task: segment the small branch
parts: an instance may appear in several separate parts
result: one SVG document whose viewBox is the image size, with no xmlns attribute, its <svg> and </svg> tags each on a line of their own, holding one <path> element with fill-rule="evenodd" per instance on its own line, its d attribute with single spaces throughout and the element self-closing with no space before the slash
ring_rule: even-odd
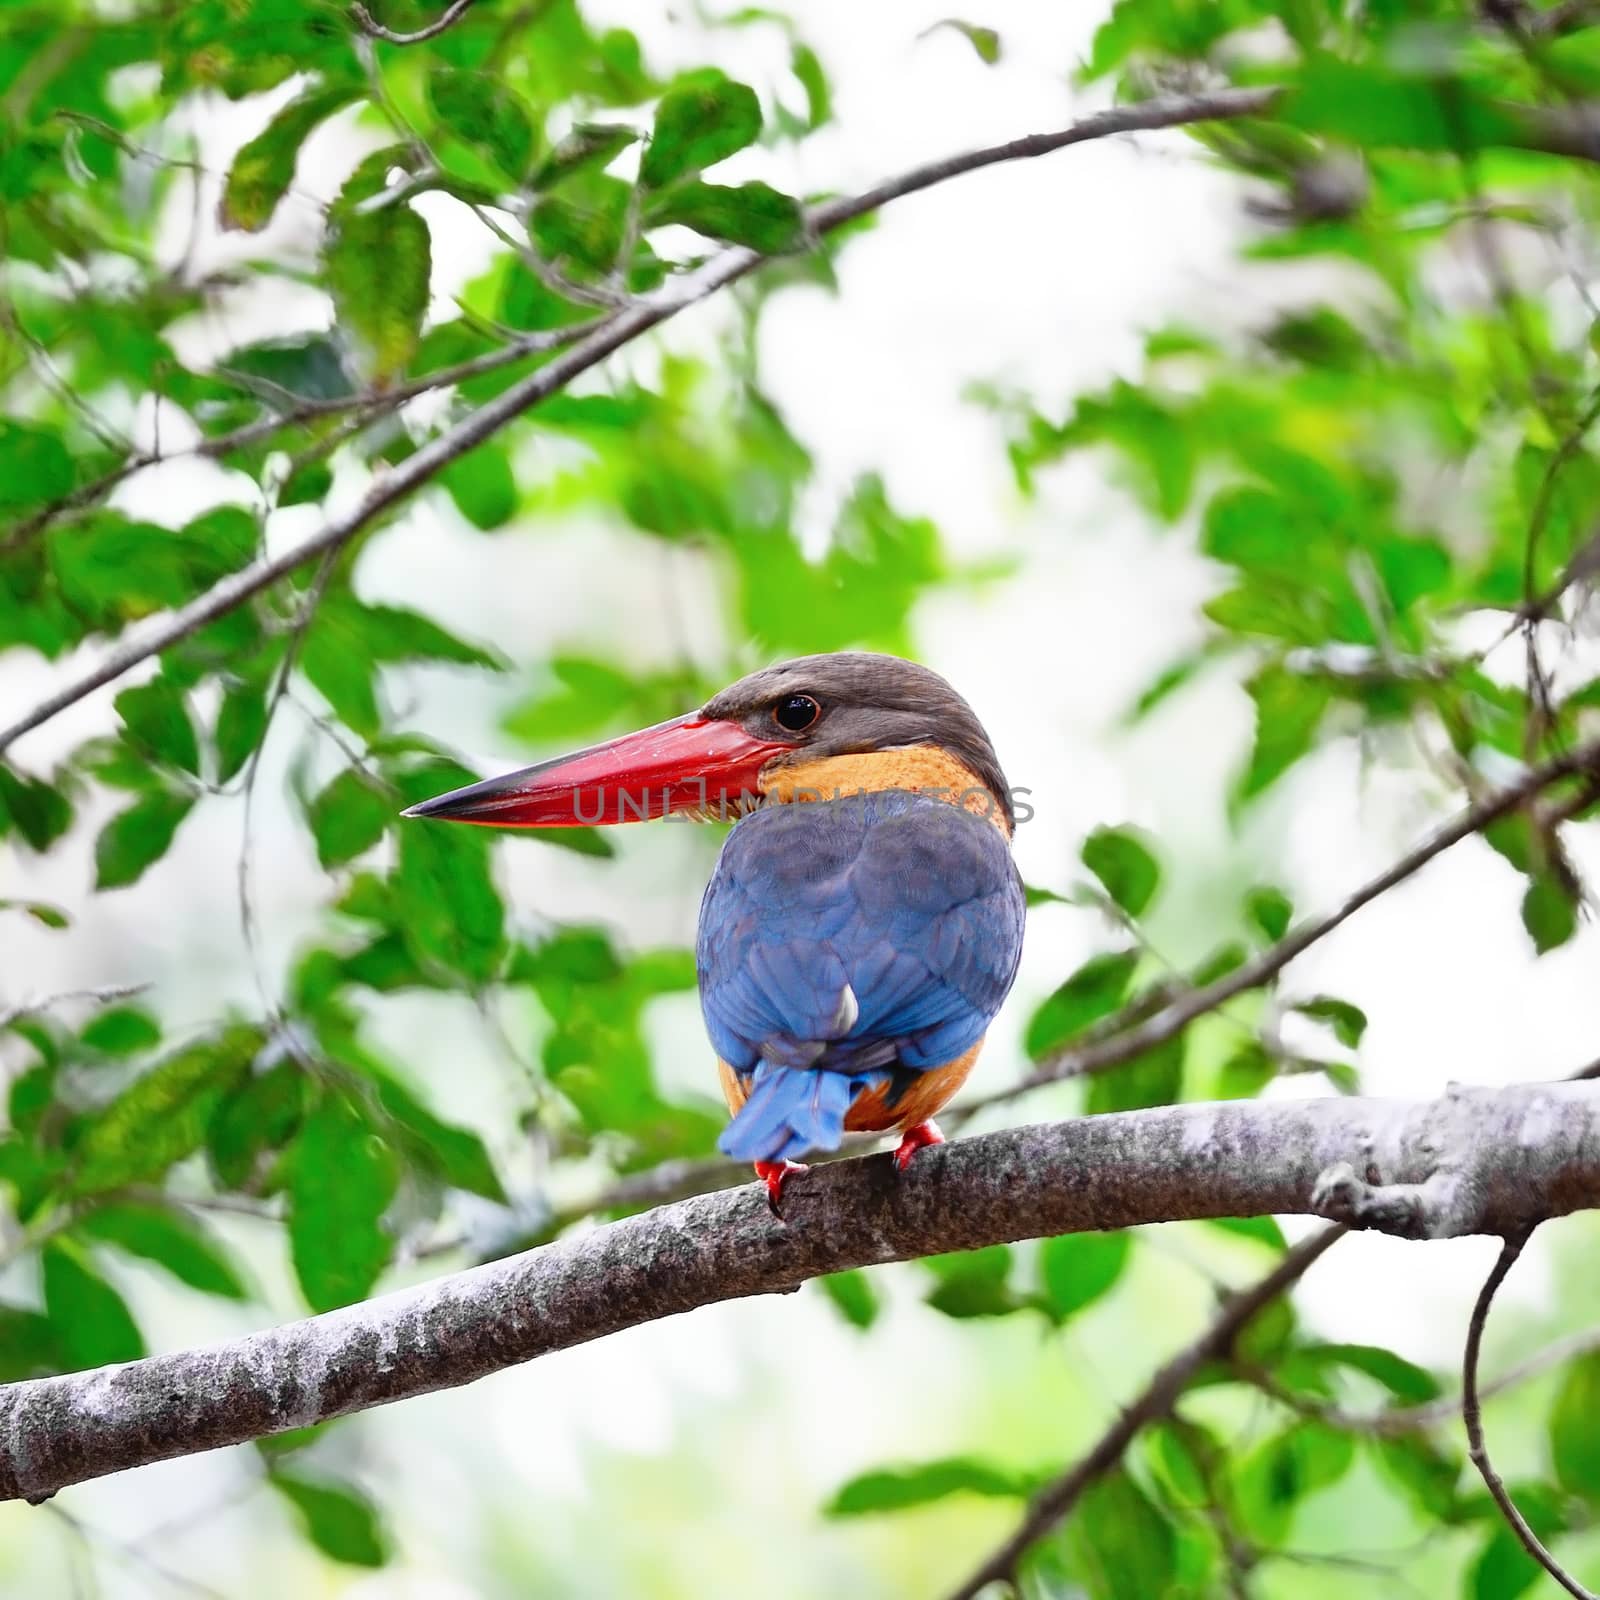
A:
<svg viewBox="0 0 1600 1600">
<path fill-rule="evenodd" d="M 218 459 L 288 428 L 327 417 L 356 412 L 369 423 L 421 395 L 458 384 L 526 358 L 571 346 L 599 329 L 610 318 L 600 317 L 559 329 L 531 331 L 498 348 L 382 390 L 367 390 L 353 395 L 304 400 L 283 411 L 164 455 L 158 451 L 143 452 L 15 524 L 0 544 L 0 556 L 10 552 L 64 514 L 99 500 L 123 481 L 148 467 L 188 457 Z"/>
<path fill-rule="evenodd" d="M 1266 1370 L 1243 1368 L 1242 1377 L 1291 1411 L 1344 1431 L 1379 1437 L 1393 1437 L 1421 1431 L 1453 1421 L 1462 1411 L 1462 1397 L 1451 1394 L 1426 1403 L 1369 1413 L 1352 1412 L 1316 1401 L 1284 1387 Z M 1552 1343 L 1479 1388 L 1479 1401 L 1487 1400 L 1576 1357 L 1600 1351 L 1600 1327 L 1594 1327 Z"/>
<path fill-rule="evenodd" d="M 1522 1515 L 1490 1459 L 1482 1426 L 1478 1373 L 1480 1350 L 1488 1314 L 1496 1293 L 1523 1250 L 1531 1229 L 1506 1235 L 1502 1251 L 1481 1290 L 1470 1318 L 1463 1363 L 1462 1411 L 1469 1442 L 1469 1456 L 1509 1526 L 1530 1555 L 1564 1589 L 1578 1600 L 1597 1600 L 1596 1596 L 1565 1571 Z"/>
<path fill-rule="evenodd" d="M 734 246 L 603 321 L 564 354 L 512 386 L 417 451 L 375 483 L 360 506 L 276 558 L 224 579 L 198 599 L 158 620 L 108 654 L 99 665 L 46 699 L 0 733 L 0 750 L 141 663 L 237 608 L 299 567 L 342 545 L 462 456 L 615 352 L 680 312 L 752 273 L 768 258 L 743 247 Z M 811 232 L 823 234 L 901 197 L 986 166 L 1043 156 L 1059 149 L 1120 133 L 1256 114 L 1272 103 L 1276 90 L 1227 90 L 1205 95 L 1151 101 L 1099 113 L 1056 133 L 1032 136 L 925 164 L 862 194 L 826 203 L 808 214 Z"/>
<path fill-rule="evenodd" d="M 1347 1230 L 1337 1225 L 1314 1234 L 1286 1253 L 1272 1271 L 1252 1286 L 1229 1297 L 1203 1335 L 1160 1368 L 1140 1394 L 1126 1406 L 1094 1446 L 1069 1469 L 1036 1495 L 1020 1527 L 950 1594 L 950 1600 L 973 1600 L 991 1583 L 1012 1581 L 1026 1552 L 1071 1513 L 1086 1490 L 1119 1462 L 1140 1431 L 1169 1415 L 1202 1365 L 1226 1357 L 1246 1324 L 1302 1276 Z"/>
<path fill-rule="evenodd" d="M 926 1149 L 904 1176 L 885 1155 L 817 1166 L 786 1188 L 784 1221 L 772 1218 L 759 1185 L 689 1199 L 386 1297 L 206 1348 L 0 1388 L 0 1499 L 41 1499 L 84 1479 L 251 1439 L 450 1386 L 657 1319 L 728 1300 L 784 1292 L 825 1273 L 1062 1233 L 1113 1229 L 1182 1218 L 1315 1213 L 1320 1174 L 1345 1162 L 1401 1185 L 1421 1185 L 1442 1166 L 1459 1173 L 1459 1199 L 1446 1220 L 1457 1231 L 1512 1235 L 1545 1218 L 1600 1206 L 1600 1085 L 1567 1083 L 1459 1092 L 1430 1103 L 1351 1099 L 1177 1105 L 1008 1130 Z"/>
<path fill-rule="evenodd" d="M 1565 752 L 1526 772 L 1517 782 L 1484 796 L 1460 812 L 1385 871 L 1362 886 L 1331 911 L 1300 925 L 1263 953 L 1206 986 L 1182 992 L 1166 1006 L 1132 1026 L 1108 1031 L 1105 1036 L 1083 1045 L 1068 1046 L 1046 1057 L 1034 1073 L 1012 1086 L 969 1103 L 971 1111 L 1012 1098 L 1058 1080 L 1101 1072 L 1122 1064 L 1172 1038 L 1188 1024 L 1239 995 L 1266 984 L 1306 950 L 1336 930 L 1353 915 L 1407 879 L 1452 846 L 1480 832 L 1558 782 L 1600 768 L 1599 739 Z"/>
<path fill-rule="evenodd" d="M 375 20 L 360 0 L 355 0 L 351 8 L 353 17 L 360 28 L 368 36 L 399 45 L 411 45 L 427 41 L 440 35 L 457 22 L 471 7 L 473 0 L 456 0 L 432 23 L 411 33 L 395 32 Z"/>
<path fill-rule="evenodd" d="M 1555 38 L 1591 25 L 1600 14 L 1600 7 L 1595 0 L 1562 0 L 1562 2 L 1546 10 L 1527 13 L 1521 17 L 1522 26 L 1532 35 L 1544 38 Z"/>
<path fill-rule="evenodd" d="M 62 1004 L 79 1001 L 88 1001 L 98 1005 L 104 1005 L 138 996 L 149 988 L 148 982 L 129 985 L 114 985 L 65 991 L 17 1003 L 0 1011 L 0 1029 L 7 1028 L 18 1021 Z"/>
</svg>

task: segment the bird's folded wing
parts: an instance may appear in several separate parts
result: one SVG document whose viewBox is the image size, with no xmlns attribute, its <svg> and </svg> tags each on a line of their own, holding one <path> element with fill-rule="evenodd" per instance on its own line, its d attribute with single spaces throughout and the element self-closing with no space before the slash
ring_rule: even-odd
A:
<svg viewBox="0 0 1600 1600">
<path fill-rule="evenodd" d="M 1024 897 L 1005 842 L 995 826 L 944 802 L 887 792 L 827 803 L 766 809 L 737 824 L 722 854 L 703 903 L 697 954 L 705 1019 L 718 1054 L 737 1070 L 749 1071 L 758 1059 L 859 1072 L 895 1059 L 912 1069 L 942 1065 L 980 1038 L 1011 986 L 1021 945 Z"/>
</svg>

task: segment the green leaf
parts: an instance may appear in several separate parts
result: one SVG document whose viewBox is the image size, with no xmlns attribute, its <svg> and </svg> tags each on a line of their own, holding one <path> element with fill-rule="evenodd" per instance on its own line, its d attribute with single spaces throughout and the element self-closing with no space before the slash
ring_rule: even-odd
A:
<svg viewBox="0 0 1600 1600">
<path fill-rule="evenodd" d="M 1181 1096 L 1185 1050 L 1185 1037 L 1180 1034 L 1163 1042 L 1123 1065 L 1094 1075 L 1086 1099 L 1086 1110 L 1091 1114 L 1101 1114 L 1175 1103 Z"/>
<path fill-rule="evenodd" d="M 1045 1298 L 1056 1321 L 1065 1321 L 1109 1292 L 1123 1272 L 1131 1251 L 1132 1236 L 1125 1232 L 1069 1234 L 1050 1238 L 1041 1244 L 1040 1259 Z"/>
<path fill-rule="evenodd" d="M 45 1306 L 68 1371 L 138 1360 L 145 1354 L 144 1341 L 121 1295 L 87 1265 L 80 1251 L 66 1242 L 47 1244 L 41 1253 Z"/>
<path fill-rule="evenodd" d="M 537 137 L 529 110 L 517 94 L 491 73 L 437 67 L 428 75 L 427 96 L 438 118 L 451 132 L 483 153 L 519 187 L 530 170 L 537 147 Z"/>
<path fill-rule="evenodd" d="M 481 1138 L 470 1130 L 441 1120 L 396 1078 L 366 1061 L 363 1068 L 377 1080 L 379 1102 L 385 1112 L 404 1130 L 418 1164 L 434 1172 L 449 1185 L 504 1205 L 507 1198 Z"/>
<path fill-rule="evenodd" d="M 217 776 L 219 782 L 226 782 L 242 769 L 261 741 L 266 731 L 267 705 L 265 690 L 257 684 L 237 683 L 228 688 L 222 701 L 213 735 L 216 754 Z"/>
<path fill-rule="evenodd" d="M 312 460 L 294 468 L 277 489 L 276 504 L 279 509 L 305 504 L 313 504 L 323 502 L 331 491 L 333 483 L 333 470 L 324 460 Z"/>
<path fill-rule="evenodd" d="M 640 181 L 645 186 L 659 189 L 683 176 L 700 171 L 749 146 L 760 134 L 762 122 L 760 106 L 754 91 L 745 85 L 719 76 L 712 79 L 686 83 L 668 92 L 658 104 L 652 135 L 640 166 Z"/>
<path fill-rule="evenodd" d="M 493 884 L 486 838 L 472 829 L 413 820 L 399 829 L 398 863 L 392 882 L 400 902 L 400 932 L 418 963 L 457 972 L 472 981 L 483 982 L 493 977 L 505 953 L 504 906 Z M 419 793 L 402 797 L 411 804 L 428 797 Z"/>
<path fill-rule="evenodd" d="M 8 1384 L 60 1372 L 66 1363 L 57 1331 L 48 1317 L 0 1301 L 0 1384 Z"/>
<path fill-rule="evenodd" d="M 843 1317 L 853 1326 L 864 1331 L 871 1328 L 877 1319 L 881 1308 L 880 1299 L 868 1275 L 860 1270 L 849 1270 L 825 1275 L 816 1281 Z"/>
<path fill-rule="evenodd" d="M 158 1045 L 162 1036 L 159 1024 L 149 1011 L 137 1006 L 115 1006 L 102 1011 L 85 1026 L 80 1035 L 82 1043 L 90 1048 L 108 1055 L 129 1056 Z"/>
<path fill-rule="evenodd" d="M 1468 1575 L 1468 1600 L 1515 1600 L 1539 1583 L 1543 1569 L 1535 1562 L 1511 1528 L 1496 1518 L 1486 1545 Z M 1507 1486 L 1514 1503 L 1540 1541 L 1548 1542 L 1566 1526 L 1556 1494 L 1548 1486 L 1537 1483 L 1514 1483 Z"/>
<path fill-rule="evenodd" d="M 1397 1400 L 1406 1405 L 1421 1405 L 1438 1398 L 1442 1392 L 1440 1385 L 1430 1372 L 1382 1347 L 1354 1344 L 1334 1343 L 1304 1346 L 1299 1355 L 1316 1363 L 1345 1367 L 1362 1373 L 1383 1385 Z"/>
<path fill-rule="evenodd" d="M 626 187 L 607 178 L 598 193 L 598 203 L 587 204 L 559 195 L 540 199 L 529 220 L 530 233 L 545 258 L 552 260 L 568 259 L 595 272 L 611 270 L 623 245 Z"/>
<path fill-rule="evenodd" d="M 257 553 L 261 533 L 255 518 L 237 506 L 225 506 L 209 511 L 177 530 L 128 520 L 115 512 L 103 511 L 58 529 L 48 544 L 49 562 L 64 600 L 96 626 L 116 632 L 125 622 L 186 603 L 228 574 L 247 564 Z"/>
<path fill-rule="evenodd" d="M 1248 1039 L 1227 1057 L 1218 1070 L 1213 1097 L 1220 1100 L 1255 1098 L 1278 1074 L 1278 1064 L 1258 1041 Z"/>
<path fill-rule="evenodd" d="M 1235 790 L 1235 803 L 1243 803 L 1263 793 L 1315 746 L 1320 725 L 1332 697 L 1326 685 L 1319 680 L 1271 666 L 1256 675 L 1247 686 L 1256 710 L 1256 732 L 1248 765 Z"/>
<path fill-rule="evenodd" d="M 966 38 L 981 61 L 987 65 L 996 65 L 1001 58 L 1002 48 L 1000 36 L 996 30 L 954 18 L 948 18 L 938 22 L 923 30 L 923 38 L 941 29 L 953 31 Z"/>
<path fill-rule="evenodd" d="M 913 1509 L 962 1492 L 995 1498 L 1022 1498 L 1031 1492 L 1033 1481 L 1016 1473 L 973 1458 L 956 1457 L 900 1469 L 881 1469 L 861 1474 L 845 1483 L 826 1506 L 824 1515 L 836 1518 Z"/>
<path fill-rule="evenodd" d="M 72 804 L 59 789 L 43 780 L 20 776 L 0 761 L 0 835 L 14 826 L 32 851 L 43 853 L 66 832 L 73 820 Z"/>
<path fill-rule="evenodd" d="M 58 931 L 71 927 L 71 917 L 63 909 L 48 902 L 0 899 L 0 910 L 18 911 L 30 917 L 45 927 Z M 0 825 L 0 834 L 5 831 Z"/>
<path fill-rule="evenodd" d="M 125 736 L 146 755 L 198 776 L 200 769 L 198 738 L 182 691 L 167 676 L 160 676 L 143 685 L 123 691 L 115 698 L 114 706 L 124 725 Z"/>
<path fill-rule="evenodd" d="M 1113 902 L 1131 917 L 1137 918 L 1145 911 L 1159 887 L 1161 873 L 1157 860 L 1138 831 L 1130 827 L 1094 829 L 1081 848 L 1081 858 L 1085 866 L 1098 878 Z"/>
<path fill-rule="evenodd" d="M 374 663 L 370 654 L 348 639 L 326 618 L 318 617 L 304 635 L 298 663 L 300 668 L 340 720 L 366 740 L 377 737 L 382 723 L 377 698 Z"/>
<path fill-rule="evenodd" d="M 1296 1002 L 1291 1008 L 1296 1012 L 1329 1025 L 1338 1041 L 1349 1049 L 1359 1048 L 1368 1024 L 1367 1016 L 1360 1008 L 1346 1001 L 1327 996 L 1317 996 L 1304 1001 Z"/>
<path fill-rule="evenodd" d="M 217 214 L 223 227 L 257 232 L 267 225 L 292 182 L 300 149 L 308 135 L 321 123 L 356 97 L 354 86 L 342 85 L 305 91 L 278 111 L 263 131 L 240 148 L 227 175 Z"/>
<path fill-rule="evenodd" d="M 321 401 L 346 398 L 356 392 L 337 342 L 324 333 L 265 340 L 232 352 L 227 359 L 226 374 L 275 409 L 284 410 L 299 400 Z"/>
<path fill-rule="evenodd" d="M 1591 1352 L 1575 1358 L 1566 1369 L 1549 1420 L 1551 1457 L 1558 1483 L 1568 1491 L 1594 1503 L 1600 1503 L 1600 1432 L 1595 1423 L 1600 1414 L 1600 1353 Z"/>
<path fill-rule="evenodd" d="M 1006 1315 L 1026 1307 L 1030 1302 L 1011 1287 L 1009 1279 L 1013 1258 L 1009 1247 L 998 1245 L 982 1249 L 926 1258 L 921 1265 L 939 1280 L 936 1287 L 926 1296 L 926 1303 L 947 1316 L 959 1319 Z"/>
<path fill-rule="evenodd" d="M 1389 147 L 1416 151 L 1468 152 L 1495 145 L 1525 143 L 1523 127 L 1508 108 L 1499 107 L 1458 80 L 1398 76 L 1365 63 L 1349 63 L 1328 55 L 1313 56 L 1301 72 L 1299 84 L 1279 113 L 1286 122 L 1307 130 L 1344 138 L 1366 149 Z"/>
<path fill-rule="evenodd" d="M 464 517 L 480 531 L 490 531 L 505 525 L 516 513 L 519 501 L 517 485 L 508 454 L 504 449 L 484 446 L 457 459 L 441 474 L 439 479 Z"/>
<path fill-rule="evenodd" d="M 1521 913 L 1523 923 L 1534 943 L 1536 952 L 1541 955 L 1564 944 L 1575 935 L 1578 925 L 1578 902 L 1570 891 L 1553 874 L 1541 873 L 1533 878 L 1522 900 Z"/>
<path fill-rule="evenodd" d="M 268 1481 L 296 1509 L 309 1540 L 330 1559 L 349 1565 L 373 1568 L 384 1566 L 391 1557 L 391 1543 L 372 1501 L 352 1486 L 305 1474 L 280 1463 L 268 1473 Z"/>
<path fill-rule="evenodd" d="M 807 100 L 806 127 L 814 131 L 832 118 L 831 92 L 826 74 L 819 59 L 810 47 L 797 41 L 793 47 L 791 57 L 791 69 L 806 94 Z"/>
<path fill-rule="evenodd" d="M 304 1113 L 308 1090 L 306 1077 L 296 1060 L 284 1059 L 264 1072 L 249 1077 L 227 1094 L 210 1118 L 205 1136 L 211 1164 L 219 1182 L 227 1188 L 254 1189 L 262 1158 L 286 1145 L 299 1127 Z"/>
<path fill-rule="evenodd" d="M 1038 1061 L 1082 1032 L 1088 1025 L 1112 1013 L 1122 1003 L 1139 960 L 1138 952 L 1132 950 L 1095 955 L 1077 969 L 1040 1007 L 1029 1022 L 1024 1045 L 1031 1060 Z"/>
<path fill-rule="evenodd" d="M 0 512 L 12 512 L 53 501 L 67 494 L 72 489 L 75 475 L 71 456 L 56 433 L 15 421 L 0 419 Z"/>
<path fill-rule="evenodd" d="M 500 670 L 505 664 L 501 656 L 460 639 L 432 619 L 416 611 L 394 606 L 335 605 L 329 609 L 329 618 L 339 624 L 377 660 L 387 662 L 430 660 Z"/>
<path fill-rule="evenodd" d="M 735 186 L 725 186 L 690 180 L 676 185 L 651 206 L 646 219 L 651 226 L 678 224 L 720 241 L 742 245 L 768 255 L 796 249 L 804 242 L 804 220 L 800 202 L 758 180 Z"/>
<path fill-rule="evenodd" d="M 1296 1319 L 1292 1303 L 1286 1298 L 1280 1297 L 1270 1302 L 1248 1320 L 1235 1342 L 1235 1355 L 1245 1364 L 1272 1365 L 1282 1357 L 1294 1336 Z"/>
<path fill-rule="evenodd" d="M 194 1044 L 161 1062 L 127 1087 L 88 1122 L 74 1150 L 74 1168 L 67 1192 L 84 1196 L 160 1177 L 169 1167 L 198 1149 L 205 1137 L 207 1125 L 227 1092 L 244 1077 L 263 1040 L 259 1029 L 236 1025 L 217 1037 Z"/>
<path fill-rule="evenodd" d="M 1216 1218 L 1206 1219 L 1207 1225 L 1227 1233 L 1264 1245 L 1275 1252 L 1281 1253 L 1287 1249 L 1287 1242 L 1278 1223 L 1272 1217 L 1254 1217 L 1250 1218 Z"/>
<path fill-rule="evenodd" d="M 1210 1432 L 1189 1421 L 1174 1420 L 1155 1423 L 1146 1430 L 1144 1437 L 1147 1454 L 1169 1502 L 1196 1509 L 1206 1508 L 1212 1497 L 1212 1490 L 1208 1481 L 1207 1460 L 1221 1460 L 1223 1446 Z"/>
<path fill-rule="evenodd" d="M 323 1439 L 345 1419 L 334 1417 L 324 1421 L 263 1436 L 253 1441 L 256 1450 L 267 1463 L 274 1463 L 289 1455 L 308 1449 Z"/>
<path fill-rule="evenodd" d="M 1293 916 L 1293 903 L 1281 889 L 1269 885 L 1252 888 L 1246 895 L 1244 904 L 1246 917 L 1253 927 L 1269 943 L 1277 943 L 1287 932 Z"/>
<path fill-rule="evenodd" d="M 577 124 L 552 150 L 534 176 L 533 185 L 537 190 L 548 190 L 585 171 L 605 167 L 619 153 L 641 137 L 637 130 L 623 125 L 586 122 Z"/>
<path fill-rule="evenodd" d="M 334 303 L 338 327 L 350 341 L 367 373 L 377 381 L 392 378 L 403 372 L 417 351 L 429 298 L 431 243 L 428 227 L 422 217 L 403 202 L 368 211 L 346 210 L 332 228 L 324 261 L 325 281 Z"/>
<path fill-rule="evenodd" d="M 194 796 L 164 790 L 152 790 L 106 824 L 97 839 L 95 850 L 97 891 L 130 885 L 167 852 L 180 825 L 194 807 Z"/>
<path fill-rule="evenodd" d="M 220 1242 L 182 1211 L 153 1205 L 126 1203 L 99 1208 L 85 1216 L 74 1229 L 80 1236 L 117 1247 L 127 1253 L 159 1264 L 184 1284 L 201 1292 L 236 1300 L 247 1295 Z"/>
<path fill-rule="evenodd" d="M 1460 1458 L 1444 1451 L 1436 1442 L 1420 1434 L 1374 1438 L 1368 1442 L 1369 1450 L 1384 1473 L 1405 1492 L 1422 1514 L 1430 1519 L 1449 1520 L 1454 1514 L 1462 1464 Z"/>
<path fill-rule="evenodd" d="M 1355 1442 L 1351 1435 L 1322 1422 L 1303 1421 L 1267 1441 L 1249 1455 L 1237 1475 L 1237 1497 L 1241 1517 L 1246 1527 L 1268 1546 L 1280 1544 L 1288 1534 L 1300 1501 L 1340 1480 L 1354 1460 Z"/>
<path fill-rule="evenodd" d="M 314 1312 L 331 1310 L 366 1297 L 393 1253 L 393 1240 L 381 1223 L 398 1185 L 398 1163 L 389 1147 L 340 1099 L 329 1096 L 305 1121 L 290 1152 L 289 1191 L 289 1232 L 292 1261 L 305 1298 Z"/>
<path fill-rule="evenodd" d="M 399 812 L 392 796 L 377 787 L 359 768 L 350 767 L 333 779 L 312 801 L 307 815 L 316 843 L 319 862 L 327 870 L 344 864 L 377 844 Z"/>
<path fill-rule="evenodd" d="M 1065 1529 L 1062 1540 L 1091 1600 L 1159 1600 L 1173 1592 L 1177 1551 L 1173 1528 L 1142 1489 L 1119 1467 L 1093 1482 L 1083 1495 L 1076 1512 Z"/>
</svg>

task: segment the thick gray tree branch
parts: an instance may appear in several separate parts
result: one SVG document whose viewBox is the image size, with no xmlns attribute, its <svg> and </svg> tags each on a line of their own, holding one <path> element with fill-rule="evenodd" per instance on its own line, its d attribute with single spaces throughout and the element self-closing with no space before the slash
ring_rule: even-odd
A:
<svg viewBox="0 0 1600 1600">
<path fill-rule="evenodd" d="M 379 478 L 357 508 L 279 556 L 227 577 L 194 601 L 135 632 L 92 669 L 42 701 L 0 733 L 0 750 L 138 665 L 243 604 L 301 566 L 346 543 L 457 460 L 616 351 L 682 311 L 748 275 L 770 258 L 737 246 L 619 311 L 555 359 L 502 392 Z M 806 221 L 812 234 L 822 235 L 900 198 L 987 166 L 1042 156 L 1067 147 L 1117 134 L 1255 114 L 1269 105 L 1276 91 L 1250 89 L 1154 100 L 1104 111 L 1054 133 L 1035 135 L 924 164 L 861 194 L 827 202 L 811 210 Z"/>
<path fill-rule="evenodd" d="M 1190 1218 L 1306 1213 L 1413 1237 L 1516 1233 L 1543 1219 L 1600 1206 L 1600 1086 L 1588 1082 L 1455 1092 L 1433 1103 L 1343 1099 L 1282 1103 L 1191 1104 L 1007 1130 L 926 1150 L 903 1178 L 885 1156 L 818 1167 L 785 1189 L 785 1221 L 772 1219 L 758 1185 L 694 1198 L 394 1295 L 208 1348 L 0 1389 L 0 1498 L 42 1498 L 84 1479 L 253 1438 L 466 1382 L 527 1360 L 707 1304 L 790 1290 L 824 1273 L 1034 1237 Z"/>
</svg>

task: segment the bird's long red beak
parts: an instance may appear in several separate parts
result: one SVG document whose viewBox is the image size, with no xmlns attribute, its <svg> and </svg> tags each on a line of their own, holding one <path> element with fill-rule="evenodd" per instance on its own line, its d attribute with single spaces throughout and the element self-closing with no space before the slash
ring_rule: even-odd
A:
<svg viewBox="0 0 1600 1600">
<path fill-rule="evenodd" d="M 760 768 L 786 744 L 756 739 L 735 722 L 710 719 L 692 713 L 583 750 L 444 794 L 404 811 L 406 817 L 427 817 L 505 827 L 597 826 L 656 818 L 675 811 L 695 810 L 728 817 L 738 816 L 740 796 L 755 793 Z"/>
</svg>

